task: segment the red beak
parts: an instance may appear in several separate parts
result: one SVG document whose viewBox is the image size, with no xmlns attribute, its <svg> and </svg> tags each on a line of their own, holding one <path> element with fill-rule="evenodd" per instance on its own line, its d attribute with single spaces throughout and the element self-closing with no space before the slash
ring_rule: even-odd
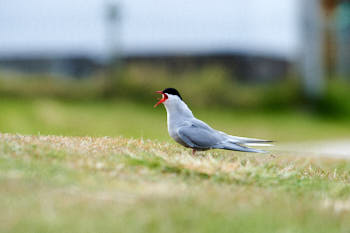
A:
<svg viewBox="0 0 350 233">
<path fill-rule="evenodd" d="M 168 98 L 168 96 L 164 93 L 161 91 L 157 91 L 154 93 L 162 94 L 162 99 L 161 99 L 153 106 L 156 107 L 160 104 L 167 100 Z"/>
</svg>

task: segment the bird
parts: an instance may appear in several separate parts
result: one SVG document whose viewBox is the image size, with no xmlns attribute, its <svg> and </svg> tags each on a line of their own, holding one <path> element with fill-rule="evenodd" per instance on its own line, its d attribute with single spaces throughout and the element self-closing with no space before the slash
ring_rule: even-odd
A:
<svg viewBox="0 0 350 233">
<path fill-rule="evenodd" d="M 167 113 L 167 126 L 169 135 L 178 143 L 185 147 L 192 149 L 192 154 L 195 155 L 196 151 L 204 151 L 212 149 L 220 149 L 244 152 L 267 153 L 267 151 L 246 147 L 249 146 L 271 146 L 272 140 L 267 140 L 252 138 L 233 136 L 214 129 L 204 122 L 196 118 L 188 106 L 183 100 L 179 92 L 174 88 L 167 88 L 162 91 L 156 91 L 156 93 L 161 94 L 162 98 L 153 106 L 156 107 L 161 103 L 165 106 Z"/>
</svg>

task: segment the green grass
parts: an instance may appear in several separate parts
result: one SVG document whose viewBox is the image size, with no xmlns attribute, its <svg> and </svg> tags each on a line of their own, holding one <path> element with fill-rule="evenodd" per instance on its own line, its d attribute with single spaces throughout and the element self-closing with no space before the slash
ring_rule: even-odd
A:
<svg viewBox="0 0 350 233">
<path fill-rule="evenodd" d="M 0 98 L 0 132 L 28 134 L 86 136 L 122 136 L 170 141 L 166 127 L 166 112 L 163 106 L 154 109 L 152 104 L 140 104 L 126 100 L 104 101 L 66 101 L 46 98 L 34 99 L 12 98 Z M 273 139 L 280 142 L 291 141 L 348 137 L 350 128 L 350 121 L 319 117 L 317 115 L 301 111 L 270 112 L 256 111 L 239 111 L 233 108 L 221 109 L 214 106 L 208 108 L 193 108 L 194 115 L 207 122 L 213 127 L 234 135 Z M 157 95 L 149 96 L 154 98 L 155 103 Z M 192 101 L 187 101 L 190 107 Z"/>
<path fill-rule="evenodd" d="M 273 151 L 273 155 L 263 155 L 217 151 L 202 152 L 193 157 L 189 150 L 176 145 L 168 135 L 166 127 L 166 114 L 162 105 L 154 110 L 152 103 L 157 101 L 153 91 L 169 86 L 177 87 L 197 117 L 207 122 L 215 128 L 234 135 L 271 139 L 278 143 L 322 139 L 348 138 L 350 129 L 349 112 L 349 84 L 342 83 L 329 86 L 324 100 L 318 103 L 306 103 L 297 81 L 293 78 L 284 83 L 258 86 L 243 85 L 231 80 L 227 72 L 219 67 L 210 67 L 200 71 L 176 72 L 144 66 L 127 67 L 106 100 L 104 80 L 98 77 L 80 81 L 76 81 L 46 77 L 25 77 L 1 73 L 0 81 L 0 233 L 74 232 L 78 233 L 131 232 L 250 232 L 311 233 L 350 232 L 350 163 L 346 160 L 325 159 L 300 153 Z"/>
<path fill-rule="evenodd" d="M 200 153 L 193 157 L 189 151 L 172 143 L 141 139 L 130 139 L 122 137 L 73 137 L 51 136 L 24 136 L 17 134 L 0 134 L 0 232 L 34 232 L 168 232 L 292 232 L 347 232 L 350 228 L 350 162 L 343 160 L 320 159 L 274 153 L 275 156 L 227 152 L 218 150 Z"/>
</svg>

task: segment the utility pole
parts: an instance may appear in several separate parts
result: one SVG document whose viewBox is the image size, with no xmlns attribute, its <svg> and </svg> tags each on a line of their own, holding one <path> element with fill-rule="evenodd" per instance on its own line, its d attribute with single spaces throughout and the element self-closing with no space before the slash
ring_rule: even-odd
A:
<svg viewBox="0 0 350 233">
<path fill-rule="evenodd" d="M 119 5 L 113 1 L 106 1 L 105 12 L 106 36 L 106 45 L 107 63 L 105 84 L 104 91 L 105 96 L 110 96 L 116 91 L 117 79 L 120 74 L 121 66 L 121 32 L 120 28 L 121 22 L 121 14 Z"/>
<path fill-rule="evenodd" d="M 321 11 L 321 0 L 301 0 L 302 7 L 301 22 L 301 45 L 302 43 L 301 52 L 301 73 L 303 80 L 303 84 L 305 93 L 307 98 L 314 100 L 322 98 L 325 90 L 325 86 L 323 58 L 324 53 L 323 52 L 324 39 L 323 36 L 323 23 Z"/>
</svg>

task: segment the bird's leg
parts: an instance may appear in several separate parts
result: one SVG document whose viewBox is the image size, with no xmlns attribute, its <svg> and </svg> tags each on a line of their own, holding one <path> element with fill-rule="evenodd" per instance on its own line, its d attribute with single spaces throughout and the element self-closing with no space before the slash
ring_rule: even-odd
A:
<svg viewBox="0 0 350 233">
<path fill-rule="evenodd" d="M 197 150 L 193 149 L 192 154 L 193 155 L 195 155 L 196 151 Z"/>
</svg>

